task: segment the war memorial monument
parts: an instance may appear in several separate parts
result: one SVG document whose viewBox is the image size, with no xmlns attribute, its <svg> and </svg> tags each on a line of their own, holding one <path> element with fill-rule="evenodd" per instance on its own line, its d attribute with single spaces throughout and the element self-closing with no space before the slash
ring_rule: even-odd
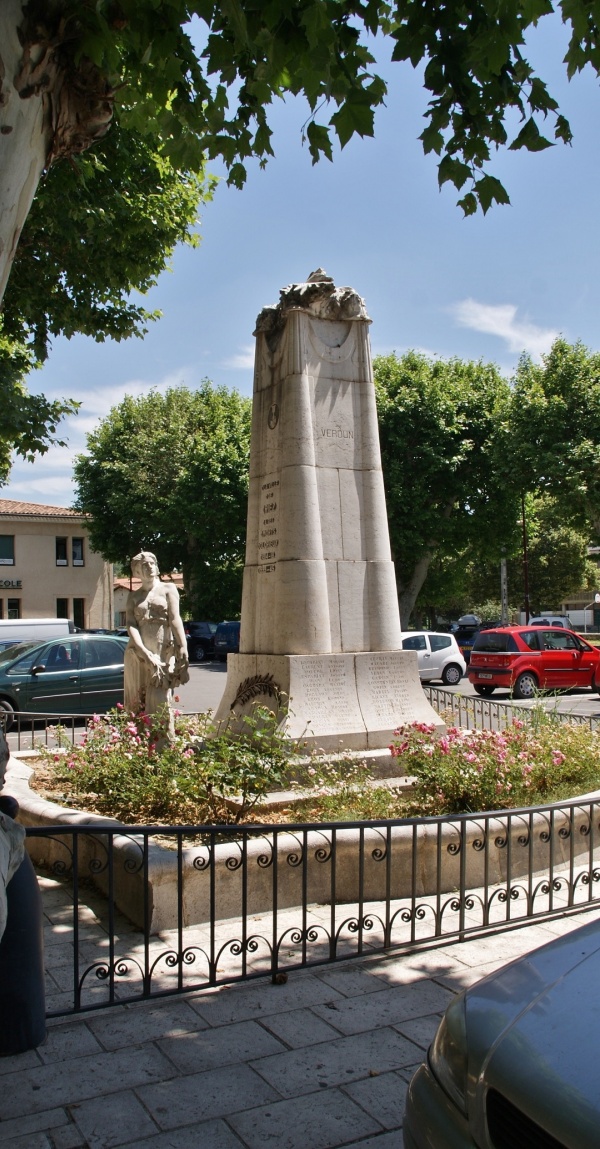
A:
<svg viewBox="0 0 600 1149">
<path fill-rule="evenodd" d="M 289 699 L 289 712 L 281 717 L 289 735 L 328 752 L 387 748 L 397 725 L 418 720 L 442 725 L 426 699 L 419 681 L 416 652 L 401 650 L 399 609 L 386 510 L 369 339 L 369 320 L 363 299 L 349 287 L 338 288 L 321 268 L 305 281 L 282 289 L 279 304 L 264 308 L 257 319 L 247 530 L 239 655 L 229 655 L 226 690 L 215 718 L 220 722 L 248 712 L 255 702 L 277 707 L 277 699 Z"/>
</svg>

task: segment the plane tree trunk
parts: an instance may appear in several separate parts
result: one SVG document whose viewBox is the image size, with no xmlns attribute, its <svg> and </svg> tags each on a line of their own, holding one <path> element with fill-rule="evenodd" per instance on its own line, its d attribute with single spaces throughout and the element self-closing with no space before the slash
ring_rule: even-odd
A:
<svg viewBox="0 0 600 1149">
<path fill-rule="evenodd" d="M 22 0 L 0 0 L 0 302 L 3 297 L 21 233 L 40 179 L 53 162 L 79 154 L 107 132 L 112 116 L 114 90 L 97 67 L 86 59 L 76 60 L 77 29 L 72 20 L 68 23 L 57 10 L 50 19 L 43 0 L 27 4 Z"/>
</svg>

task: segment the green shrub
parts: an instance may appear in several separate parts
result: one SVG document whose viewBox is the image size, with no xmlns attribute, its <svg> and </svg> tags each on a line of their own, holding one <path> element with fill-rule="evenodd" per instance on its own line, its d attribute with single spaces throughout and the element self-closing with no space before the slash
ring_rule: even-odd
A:
<svg viewBox="0 0 600 1149">
<path fill-rule="evenodd" d="M 77 801 L 102 814 L 133 822 L 185 822 L 194 823 L 238 821 L 273 787 L 281 784 L 290 754 L 289 743 L 279 730 L 277 716 L 265 707 L 256 706 L 242 721 L 241 732 L 234 737 L 227 731 L 217 731 L 208 715 L 184 716 L 175 711 L 175 740 L 164 745 L 160 736 L 167 727 L 166 716 L 132 715 L 120 707 L 104 716 L 93 716 L 83 742 L 60 755 L 43 749 L 43 758 L 53 764 L 55 778 L 63 788 L 65 801 Z M 228 806 L 226 799 L 235 799 L 235 808 Z"/>
</svg>

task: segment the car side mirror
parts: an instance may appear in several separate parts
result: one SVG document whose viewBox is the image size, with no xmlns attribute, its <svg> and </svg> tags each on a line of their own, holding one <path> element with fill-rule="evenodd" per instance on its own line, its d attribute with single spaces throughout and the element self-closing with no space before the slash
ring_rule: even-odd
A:
<svg viewBox="0 0 600 1149">
<path fill-rule="evenodd" d="M 42 672 L 46 670 L 46 668 L 45 664 L 38 664 L 34 666 L 33 665 L 31 672 L 32 674 L 36 674 L 40 672 Z"/>
</svg>

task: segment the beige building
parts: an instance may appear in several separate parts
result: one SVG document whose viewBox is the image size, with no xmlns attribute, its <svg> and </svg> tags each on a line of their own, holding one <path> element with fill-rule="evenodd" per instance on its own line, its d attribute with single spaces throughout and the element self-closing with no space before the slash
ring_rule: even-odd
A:
<svg viewBox="0 0 600 1149">
<path fill-rule="evenodd" d="M 113 627 L 112 566 L 90 548 L 85 516 L 68 508 L 0 499 L 0 619 L 67 617 L 79 628 Z"/>
</svg>

